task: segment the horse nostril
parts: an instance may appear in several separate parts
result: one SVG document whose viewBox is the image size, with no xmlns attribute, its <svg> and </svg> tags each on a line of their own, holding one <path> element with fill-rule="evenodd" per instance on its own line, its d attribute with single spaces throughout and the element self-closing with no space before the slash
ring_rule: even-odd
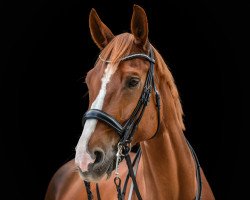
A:
<svg viewBox="0 0 250 200">
<path fill-rule="evenodd" d="M 99 151 L 94 151 L 94 153 L 96 157 L 94 164 L 96 164 L 102 162 L 104 155 L 104 153 L 103 152 L 98 150 Z"/>
</svg>

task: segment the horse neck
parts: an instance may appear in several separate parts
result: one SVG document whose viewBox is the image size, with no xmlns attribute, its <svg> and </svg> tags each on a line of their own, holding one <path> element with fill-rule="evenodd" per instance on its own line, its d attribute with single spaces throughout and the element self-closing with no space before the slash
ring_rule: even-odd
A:
<svg viewBox="0 0 250 200">
<path fill-rule="evenodd" d="M 142 153 L 142 162 L 143 170 L 142 168 L 145 184 L 145 191 L 150 191 L 150 193 L 146 193 L 147 199 L 194 199 L 196 191 L 196 185 L 195 164 L 191 153 L 186 141 L 183 131 L 184 127 L 181 120 L 177 117 L 183 114 L 175 112 L 182 112 L 181 106 L 179 109 L 175 106 L 180 106 L 180 103 L 174 101 L 173 96 L 169 87 L 166 88 L 167 83 L 160 85 L 165 85 L 165 89 L 160 87 L 161 98 L 162 100 L 161 119 L 160 131 L 155 138 L 141 143 Z"/>
</svg>

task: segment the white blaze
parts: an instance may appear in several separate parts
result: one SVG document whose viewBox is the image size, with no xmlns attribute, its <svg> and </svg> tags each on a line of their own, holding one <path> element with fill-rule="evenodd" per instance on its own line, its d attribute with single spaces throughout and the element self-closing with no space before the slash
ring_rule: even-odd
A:
<svg viewBox="0 0 250 200">
<path fill-rule="evenodd" d="M 87 151 L 88 145 L 89 140 L 92 134 L 95 130 L 97 122 L 97 120 L 93 119 L 87 119 L 85 123 L 83 130 L 83 131 L 76 147 L 76 151 L 75 160 L 76 165 L 80 167 L 83 172 L 89 170 L 87 169 L 89 164 L 94 162 L 94 159 L 92 159 Z M 101 87 L 99 93 L 94 101 L 91 106 L 91 109 L 97 109 L 101 110 L 103 106 L 105 97 L 106 95 L 106 89 L 107 85 L 109 82 L 111 77 L 114 73 L 116 71 L 116 67 L 110 64 L 108 64 L 104 72 L 104 74 L 101 80 Z"/>
</svg>

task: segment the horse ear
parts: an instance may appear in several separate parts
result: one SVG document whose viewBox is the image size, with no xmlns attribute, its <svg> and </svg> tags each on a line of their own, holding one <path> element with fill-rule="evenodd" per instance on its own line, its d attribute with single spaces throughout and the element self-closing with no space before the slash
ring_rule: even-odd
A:
<svg viewBox="0 0 250 200">
<path fill-rule="evenodd" d="M 95 9 L 92 8 L 89 17 L 89 26 L 91 35 L 93 40 L 100 49 L 103 49 L 114 37 L 114 36 L 110 29 L 102 22 L 97 13 Z"/>
<path fill-rule="evenodd" d="M 135 38 L 135 43 L 143 48 L 143 50 L 147 51 L 149 46 L 148 37 L 148 23 L 146 14 L 143 8 L 137 5 L 134 5 L 133 9 L 133 13 L 131 23 L 131 31 Z"/>
</svg>

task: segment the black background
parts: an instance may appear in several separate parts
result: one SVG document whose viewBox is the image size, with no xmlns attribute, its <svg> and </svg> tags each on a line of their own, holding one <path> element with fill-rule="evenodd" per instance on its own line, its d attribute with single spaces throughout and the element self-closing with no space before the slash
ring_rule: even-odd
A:
<svg viewBox="0 0 250 200">
<path fill-rule="evenodd" d="M 243 60 L 246 31 L 249 22 L 247 18 L 248 5 L 231 3 L 227 1 L 183 0 L 153 1 L 86 1 L 82 0 L 62 1 L 15 1 L 4 2 L 4 8 L 2 29 L 4 34 L 3 39 L 6 45 L 4 50 L 1 69 L 1 113 L 3 117 L 1 128 L 1 171 L 0 180 L 4 187 L 1 187 L 1 199 L 43 199 L 49 181 L 55 171 L 63 164 L 74 157 L 74 150 L 81 132 L 81 118 L 88 105 L 88 100 L 83 98 L 86 88 L 83 82 L 86 72 L 93 66 L 99 51 L 91 39 L 88 27 L 88 17 L 90 9 L 94 6 L 102 19 L 115 34 L 129 31 L 133 3 L 139 4 L 146 9 L 149 22 L 149 37 L 151 42 L 160 52 L 167 62 L 174 76 L 180 93 L 185 114 L 186 134 L 197 153 L 204 171 L 217 199 L 241 199 L 245 194 L 246 184 L 241 183 L 246 177 L 245 165 L 247 146 L 243 144 L 246 138 L 243 134 L 242 107 L 241 77 L 240 73 L 243 68 L 247 68 L 247 63 Z"/>
</svg>

